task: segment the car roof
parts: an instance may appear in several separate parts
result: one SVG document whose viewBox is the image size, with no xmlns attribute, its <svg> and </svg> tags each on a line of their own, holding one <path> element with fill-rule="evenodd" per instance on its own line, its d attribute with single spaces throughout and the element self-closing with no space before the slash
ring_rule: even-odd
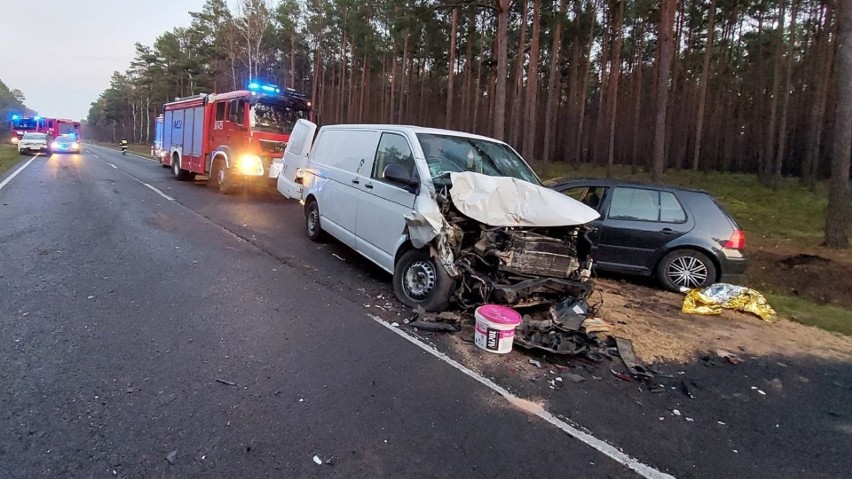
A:
<svg viewBox="0 0 852 479">
<path fill-rule="evenodd" d="M 454 136 L 481 140 L 503 144 L 507 144 L 505 142 L 489 137 L 471 133 L 459 131 L 425 127 L 413 125 L 385 124 L 334 124 L 330 125 L 324 125 L 321 129 L 377 129 L 401 131 L 407 131 L 414 134 L 422 133 L 429 134 Z"/>
<path fill-rule="evenodd" d="M 604 186 L 608 187 L 623 186 L 631 186 L 657 190 L 662 191 L 680 191 L 709 194 L 706 190 L 681 187 L 676 186 L 629 180 L 624 180 L 608 178 L 574 178 L 568 179 L 564 177 L 546 181 L 546 186 L 552 189 L 563 189 L 576 186 Z"/>
</svg>

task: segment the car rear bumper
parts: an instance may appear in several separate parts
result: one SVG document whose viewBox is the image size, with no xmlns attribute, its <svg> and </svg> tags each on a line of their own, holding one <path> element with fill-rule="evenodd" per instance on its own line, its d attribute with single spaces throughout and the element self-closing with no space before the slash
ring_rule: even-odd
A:
<svg viewBox="0 0 852 479">
<path fill-rule="evenodd" d="M 743 277 L 748 267 L 749 262 L 747 258 L 743 257 L 736 258 L 724 257 L 720 259 L 721 272 L 719 282 L 734 284 L 743 284 Z"/>
</svg>

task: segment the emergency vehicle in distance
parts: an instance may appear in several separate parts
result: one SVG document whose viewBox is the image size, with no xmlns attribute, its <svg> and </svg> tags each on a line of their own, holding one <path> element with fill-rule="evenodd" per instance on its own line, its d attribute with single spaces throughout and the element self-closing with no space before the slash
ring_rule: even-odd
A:
<svg viewBox="0 0 852 479">
<path fill-rule="evenodd" d="M 39 116 L 28 117 L 24 117 L 17 115 L 12 115 L 9 125 L 10 135 L 10 141 L 14 146 L 18 143 L 25 133 L 44 133 L 51 139 L 64 135 L 73 135 L 79 142 L 81 122 L 71 120 L 54 118 L 43 118 Z"/>
<path fill-rule="evenodd" d="M 17 145 L 25 133 L 48 133 L 48 124 L 47 119 L 36 116 L 31 117 L 14 114 L 12 115 L 8 125 L 9 131 L 10 144 Z"/>
<path fill-rule="evenodd" d="M 270 184 L 274 183 L 281 168 L 283 153 L 294 125 L 300 119 L 308 119 L 311 115 L 311 102 L 307 97 L 292 90 L 282 90 L 276 86 L 251 83 L 246 90 L 214 94 L 201 94 L 164 104 L 161 164 L 170 168 L 175 178 L 182 181 L 193 179 L 197 175 L 208 175 L 208 184 L 226 195 L 238 187 L 253 181 L 264 181 L 267 177 Z"/>
</svg>

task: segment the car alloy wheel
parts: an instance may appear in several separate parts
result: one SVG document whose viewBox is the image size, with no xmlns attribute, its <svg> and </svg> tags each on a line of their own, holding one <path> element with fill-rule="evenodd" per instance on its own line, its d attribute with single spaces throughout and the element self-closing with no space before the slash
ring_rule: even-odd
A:
<svg viewBox="0 0 852 479">
<path fill-rule="evenodd" d="M 702 285 L 707 281 L 709 272 L 707 266 L 699 259 L 693 256 L 680 256 L 673 259 L 667 267 L 666 274 L 670 281 L 675 285 L 688 288 L 696 288 Z"/>
</svg>

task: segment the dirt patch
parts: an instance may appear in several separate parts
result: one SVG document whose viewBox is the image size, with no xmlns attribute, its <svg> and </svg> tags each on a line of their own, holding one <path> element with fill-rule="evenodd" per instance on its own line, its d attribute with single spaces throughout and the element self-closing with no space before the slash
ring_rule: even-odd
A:
<svg viewBox="0 0 852 479">
<path fill-rule="evenodd" d="M 687 362 L 714 350 L 721 349 L 744 355 L 766 355 L 805 356 L 852 361 L 852 338 L 782 319 L 771 324 L 748 314 L 725 310 L 721 316 L 688 315 L 680 312 L 683 296 L 634 284 L 630 282 L 600 279 L 596 283 L 604 298 L 601 316 L 614 325 L 612 335 L 632 339 L 637 356 L 644 362 Z"/>
<path fill-rule="evenodd" d="M 751 262 L 748 272 L 749 286 L 759 290 L 780 294 L 800 297 L 814 302 L 852 309 L 852 263 L 829 257 L 819 253 L 794 253 L 781 248 L 762 248 L 750 252 Z"/>
</svg>

